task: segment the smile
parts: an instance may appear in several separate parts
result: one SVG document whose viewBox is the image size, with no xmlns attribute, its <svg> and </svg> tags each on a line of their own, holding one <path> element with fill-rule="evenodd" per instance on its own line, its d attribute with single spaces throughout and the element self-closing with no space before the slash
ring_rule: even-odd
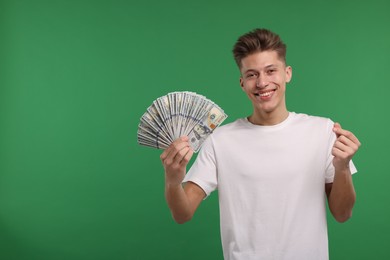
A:
<svg viewBox="0 0 390 260">
<path fill-rule="evenodd" d="M 268 91 L 270 92 L 261 93 L 260 96 L 263 97 L 269 96 L 274 92 L 272 91 Z"/>
<path fill-rule="evenodd" d="M 272 94 L 273 94 L 275 90 L 271 90 L 266 92 L 261 93 L 257 93 L 253 95 L 258 96 L 262 98 L 266 98 L 272 96 Z"/>
</svg>

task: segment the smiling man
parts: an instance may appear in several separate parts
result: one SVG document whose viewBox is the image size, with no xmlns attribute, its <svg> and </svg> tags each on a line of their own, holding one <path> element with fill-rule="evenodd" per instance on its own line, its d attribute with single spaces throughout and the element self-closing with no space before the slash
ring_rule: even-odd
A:
<svg viewBox="0 0 390 260">
<path fill-rule="evenodd" d="M 262 125 L 274 125 L 286 119 L 289 113 L 286 108 L 285 95 L 286 84 L 291 80 L 292 70 L 290 66 L 286 66 L 284 60 L 279 58 L 277 51 L 268 50 L 260 52 L 256 52 L 245 57 L 238 61 L 242 76 L 240 79 L 240 84 L 243 90 L 252 102 L 254 110 L 253 114 L 249 117 L 249 121 L 255 124 Z"/>
<path fill-rule="evenodd" d="M 174 218 L 179 224 L 191 220 L 200 202 L 214 190 L 218 189 L 220 209 L 221 235 L 224 257 L 229 260 L 278 259 L 328 259 L 328 243 L 326 213 L 326 200 L 335 219 L 340 222 L 350 219 L 355 201 L 355 193 L 351 175 L 357 171 L 351 159 L 360 146 L 359 140 L 349 131 L 342 129 L 340 125 L 326 118 L 287 111 L 285 96 L 286 84 L 292 79 L 292 68 L 286 64 L 286 47 L 277 34 L 265 29 L 256 29 L 240 37 L 234 46 L 233 54 L 241 73 L 240 82 L 241 89 L 246 93 L 253 106 L 252 114 L 217 129 L 205 142 L 196 160 L 186 175 L 186 167 L 193 154 L 186 137 L 181 137 L 162 153 L 161 158 L 165 171 L 166 200 Z"/>
</svg>

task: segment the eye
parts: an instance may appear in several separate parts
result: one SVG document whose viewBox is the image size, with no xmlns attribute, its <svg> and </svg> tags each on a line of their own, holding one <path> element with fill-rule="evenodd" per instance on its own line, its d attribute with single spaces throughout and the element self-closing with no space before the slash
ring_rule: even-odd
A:
<svg viewBox="0 0 390 260">
<path fill-rule="evenodd" d="M 252 72 L 251 73 L 247 73 L 246 76 L 247 79 L 249 79 L 257 77 L 257 74 Z"/>
<path fill-rule="evenodd" d="M 273 69 L 270 69 L 266 71 L 268 75 L 271 75 L 277 71 L 275 68 L 271 68 Z"/>
</svg>

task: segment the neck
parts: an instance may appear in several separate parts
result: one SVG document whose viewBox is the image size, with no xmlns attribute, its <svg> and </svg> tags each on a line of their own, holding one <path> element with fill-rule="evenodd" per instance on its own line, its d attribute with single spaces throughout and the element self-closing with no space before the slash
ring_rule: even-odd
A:
<svg viewBox="0 0 390 260">
<path fill-rule="evenodd" d="M 279 113 L 270 113 L 262 111 L 256 111 L 256 109 L 252 115 L 248 117 L 248 121 L 256 125 L 270 126 L 278 124 L 284 121 L 288 117 L 289 113 L 286 108 L 282 111 L 277 112 Z"/>
</svg>

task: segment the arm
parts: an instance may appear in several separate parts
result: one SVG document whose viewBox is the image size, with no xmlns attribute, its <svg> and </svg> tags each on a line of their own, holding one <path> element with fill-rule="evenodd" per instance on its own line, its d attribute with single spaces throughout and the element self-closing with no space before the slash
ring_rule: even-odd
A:
<svg viewBox="0 0 390 260">
<path fill-rule="evenodd" d="M 334 156 L 333 163 L 335 170 L 335 174 L 333 183 L 326 184 L 325 189 L 327 196 L 330 210 L 335 219 L 339 222 L 346 222 L 352 215 L 352 210 L 355 202 L 356 196 L 349 167 L 349 163 L 353 156 L 357 151 L 360 145 L 361 145 L 358 139 L 350 132 L 341 128 L 340 124 L 335 123 L 333 131 L 336 133 L 337 138 L 332 150 L 332 155 Z"/>
<path fill-rule="evenodd" d="M 190 220 L 194 214 L 197 208 L 205 196 L 204 192 L 200 187 L 190 181 L 183 187 L 182 182 L 186 173 L 186 167 L 193 154 L 193 152 L 188 143 L 188 137 L 181 137 L 173 142 L 161 155 L 160 157 L 165 170 L 165 197 L 169 208 L 175 221 L 180 224 L 184 223 Z"/>
</svg>

